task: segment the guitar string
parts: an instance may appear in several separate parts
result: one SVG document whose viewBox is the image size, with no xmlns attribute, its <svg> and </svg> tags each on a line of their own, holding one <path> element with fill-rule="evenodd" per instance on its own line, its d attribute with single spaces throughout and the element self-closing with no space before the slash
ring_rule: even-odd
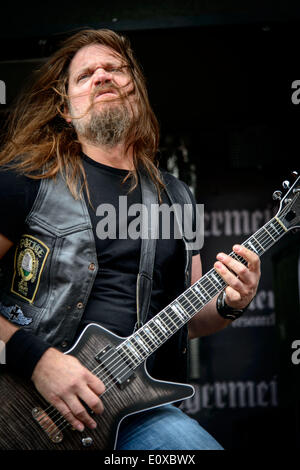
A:
<svg viewBox="0 0 300 470">
<path fill-rule="evenodd" d="M 190 312 L 188 310 L 191 307 L 189 306 L 190 302 L 188 301 L 183 307 L 186 312 L 187 310 L 188 315 L 189 316 L 190 316 Z M 173 332 L 171 329 L 171 334 L 174 334 L 182 325 L 176 325 L 176 323 L 175 322 L 176 330 Z M 199 308 L 197 307 L 195 308 L 192 304 L 192 310 L 196 310 L 193 312 L 196 313 Z M 102 366 L 100 365 L 94 369 L 93 373 Z M 120 358 L 120 365 L 124 364 L 123 363 L 122 358 Z M 200 307 L 202 308 L 205 304 L 204 305 L 202 301 L 200 301 L 201 305 Z M 112 383 L 114 379 L 113 379 L 110 381 L 111 382 L 105 385 L 110 385 L 110 383 Z M 241 259 L 239 260 L 245 261 L 243 258 L 239 257 L 237 257 Z M 142 355 L 142 361 L 148 356 L 144 357 Z M 161 339 L 157 334 L 158 333 L 155 333 L 158 337 L 160 341 Z M 138 361 L 137 365 L 134 363 L 135 366 L 140 365 Z M 174 320 L 174 318 L 171 317 L 171 321 Z M 191 292 L 189 289 L 186 293 Z M 185 297 L 185 295 L 181 294 L 181 296 Z M 155 347 L 157 346 L 153 340 Z M 215 288 L 215 286 L 213 283 L 213 288 Z M 173 309 L 172 311 L 172 315 L 174 313 Z M 54 407 L 54 411 L 58 411 L 55 409 Z M 212 292 L 209 292 L 209 296 L 211 293 Z M 176 319 L 177 318 L 175 314 L 175 319 Z M 167 340 L 168 338 L 168 337 L 164 339 Z M 262 239 L 259 240 L 262 242 Z M 236 257 L 238 256 L 235 253 Z M 142 353 L 139 350 L 140 354 Z M 118 364 L 118 361 L 115 363 Z M 267 248 L 264 249 L 264 250 L 265 251 Z M 169 319 L 167 316 L 167 320 Z M 193 295 L 195 296 L 194 292 Z M 170 307 L 172 304 L 171 302 Z M 46 411 L 45 409 L 44 414 Z M 208 285 L 205 286 L 208 287 Z M 180 303 L 183 304 L 183 303 L 184 302 Z M 186 322 L 185 320 L 184 324 Z M 163 339 L 165 338 L 163 337 L 162 337 Z M 128 337 L 127 341 L 129 339 Z M 107 388 L 106 392 L 108 390 Z M 59 412 L 56 413 L 59 414 Z M 64 419 L 63 416 L 62 419 Z M 209 288 L 210 290 L 210 285 Z M 50 407 L 51 409 L 51 404 Z M 209 274 L 208 272 L 207 274 Z M 186 306 L 187 304 L 187 308 Z M 109 365 L 111 365 L 110 363 Z M 96 373 L 95 375 L 97 375 Z M 272 242 L 271 243 L 272 245 Z M 211 281 L 210 282 L 211 284 Z"/>
<path fill-rule="evenodd" d="M 184 297 L 184 299 L 181 303 L 185 312 L 187 312 L 187 313 L 190 318 L 190 314 L 194 311 L 194 315 L 199 309 L 197 306 L 195 310 L 195 308 L 189 301 L 184 294 L 188 294 L 190 291 L 193 295 L 193 296 L 197 297 L 192 290 L 190 290 L 190 288 L 178 297 Z M 204 287 L 211 289 L 210 284 L 214 285 L 212 286 L 212 292 L 209 291 L 209 295 L 213 294 L 215 290 L 216 286 L 215 285 L 211 280 L 207 279 L 204 280 L 209 282 L 204 286 Z M 109 390 L 112 386 L 116 384 L 118 382 L 114 382 L 115 378 L 112 378 L 105 386 L 110 388 L 106 388 L 105 392 L 104 393 Z M 185 323 L 178 325 L 174 322 L 172 323 L 175 323 L 176 330 L 173 332 L 171 329 L 171 334 L 173 334 L 182 326 L 186 323 L 186 318 L 184 322 Z M 172 309 L 170 314 L 166 314 L 170 316 L 171 322 L 175 319 L 176 320 L 177 318 L 176 313 L 174 318 L 170 315 L 175 313 Z M 122 358 L 121 358 L 118 357 L 119 361 L 117 360 L 114 365 L 120 364 L 119 368 L 123 363 Z M 246 261 L 241 257 L 232 252 L 229 256 L 235 255 L 236 258 L 239 258 L 240 261 Z M 163 335 L 161 339 L 157 333 L 153 333 L 158 337 L 159 341 L 163 339 L 165 342 L 170 337 L 164 338 Z M 99 365 L 91 372 L 94 373 L 101 368 L 101 365 Z M 54 411 L 56 411 L 61 416 L 60 420 L 65 418 L 54 408 L 53 412 Z M 147 354 L 145 358 L 142 355 L 142 363 L 148 356 Z M 202 301 L 200 301 L 201 305 L 200 308 L 204 307 L 205 303 L 204 305 Z M 264 248 L 262 254 L 267 249 L 270 247 L 265 247 L 267 248 Z M 264 239 L 261 239 L 258 241 L 264 243 Z M 263 238 L 268 238 L 267 234 L 265 234 Z M 214 270 L 212 270 L 204 276 L 206 278 L 209 273 Z M 192 306 L 191 312 L 189 312 L 190 306 L 191 304 Z M 140 364 L 139 362 L 136 364 L 134 364 L 136 368 L 139 364 Z M 165 308 L 172 307 L 172 303 L 170 305 Z M 155 347 L 158 347 L 157 346 L 153 340 L 153 342 Z M 273 244 L 274 240 L 272 240 L 270 246 Z M 108 364 L 107 367 L 111 366 L 112 363 Z M 105 379 L 109 377 L 104 377 L 106 378 L 103 378 L 103 384 Z M 218 285 L 217 287 L 218 291 L 220 290 Z M 98 372 L 94 375 L 98 376 Z M 54 416 L 51 418 L 53 419 L 56 417 Z M 129 337 L 127 340 L 127 341 L 131 338 Z M 47 410 L 44 410 L 45 414 Z M 173 302 L 176 302 L 176 298 L 175 300 Z M 207 302 L 211 300 L 210 298 Z M 160 313 L 164 312 L 165 309 L 164 310 Z M 169 319 L 167 315 L 167 320 Z M 128 373 L 126 372 L 124 376 Z M 122 376 L 118 378 L 122 378 L 123 376 Z M 125 339 L 124 343 L 126 342 L 126 340 Z M 59 420 L 54 424 L 55 425 Z M 151 351 L 151 353 L 153 352 L 155 351 Z M 123 369 L 122 373 L 125 369 Z M 50 417 L 50 415 L 46 416 Z M 141 354 L 140 350 L 139 353 Z M 243 243 L 246 244 L 246 242 Z M 99 371 L 102 372 L 104 371 Z M 51 409 L 51 404 L 50 407 Z"/>
</svg>

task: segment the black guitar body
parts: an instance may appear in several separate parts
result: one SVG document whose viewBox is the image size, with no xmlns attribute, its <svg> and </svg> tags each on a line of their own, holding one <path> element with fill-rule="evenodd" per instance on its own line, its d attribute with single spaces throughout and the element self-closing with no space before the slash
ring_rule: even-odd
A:
<svg viewBox="0 0 300 470">
<path fill-rule="evenodd" d="M 0 423 L 0 449 L 15 450 L 68 450 L 95 449 L 99 450 L 115 448 L 119 425 L 125 416 L 165 404 L 188 398 L 194 394 L 193 386 L 154 380 L 148 373 L 144 363 L 137 367 L 127 381 L 119 386 L 112 379 L 113 387 L 109 387 L 101 398 L 105 409 L 102 415 L 93 415 L 93 419 L 97 422 L 97 428 L 93 430 L 85 429 L 82 433 L 72 429 L 52 406 L 49 411 L 49 406 L 37 391 L 30 381 L 23 380 L 3 370 L 0 377 L 0 394 L 1 400 Z M 66 354 L 73 354 L 90 370 L 101 370 L 100 361 L 94 358 L 101 352 L 109 347 L 114 348 L 124 341 L 124 339 L 95 324 L 91 324 L 84 330 L 76 344 Z"/>
</svg>

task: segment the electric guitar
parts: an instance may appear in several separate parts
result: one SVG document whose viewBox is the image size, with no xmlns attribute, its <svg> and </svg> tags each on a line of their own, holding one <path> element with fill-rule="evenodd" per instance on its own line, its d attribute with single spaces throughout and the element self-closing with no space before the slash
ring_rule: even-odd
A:
<svg viewBox="0 0 300 470">
<path fill-rule="evenodd" d="M 129 337 L 122 338 L 95 324 L 91 324 L 86 327 L 73 347 L 65 353 L 78 357 L 81 363 L 101 379 L 107 388 L 101 397 L 104 405 L 104 411 L 102 415 L 93 416 L 98 425 L 95 430 L 76 431 L 53 406 L 49 405 L 37 391 L 31 382 L 22 379 L 6 371 L 0 374 L 0 449 L 15 450 L 48 450 L 115 449 L 119 426 L 124 417 L 145 410 L 186 399 L 194 395 L 194 388 L 188 385 L 155 380 L 148 374 L 145 363 L 147 358 L 185 324 L 219 292 L 227 285 L 213 268 L 208 273 L 186 290 L 165 308 Z M 283 197 L 280 191 L 274 191 L 273 198 L 280 200 L 280 206 L 276 215 L 242 244 L 261 256 L 290 230 L 300 227 L 300 177 L 294 171 L 295 181 L 291 185 L 286 181 L 282 184 L 287 191 Z M 229 255 L 245 264 L 245 260 L 233 252 Z"/>
</svg>

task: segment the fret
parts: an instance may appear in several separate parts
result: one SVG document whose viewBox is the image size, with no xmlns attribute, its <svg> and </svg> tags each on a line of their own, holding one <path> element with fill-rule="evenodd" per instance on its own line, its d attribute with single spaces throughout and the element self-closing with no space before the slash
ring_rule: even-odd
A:
<svg viewBox="0 0 300 470">
<path fill-rule="evenodd" d="M 129 353 L 129 357 L 132 361 L 133 360 L 134 365 L 137 365 L 135 358 L 136 356 L 139 362 L 140 358 L 139 354 L 136 351 L 134 347 L 132 346 L 131 341 L 128 340 L 123 343 L 123 344 L 127 349 L 127 353 Z M 126 354 L 126 351 L 125 352 Z"/>
<path fill-rule="evenodd" d="M 209 299 L 210 297 L 210 295 L 206 290 L 203 284 L 203 283 L 207 278 L 208 276 L 206 275 L 202 280 L 201 278 L 200 284 L 201 282 L 201 287 L 205 292 L 207 295 Z M 207 302 L 207 299 L 206 300 Z"/>
<path fill-rule="evenodd" d="M 150 330 L 152 335 L 154 336 L 155 340 L 158 340 L 158 344 L 162 343 L 161 342 L 161 338 L 158 336 L 157 335 L 152 327 L 152 322 L 148 322 L 147 325 L 148 326 Z"/>
<path fill-rule="evenodd" d="M 267 229 L 265 225 L 263 228 L 267 233 L 273 240 L 274 241 L 276 241 L 272 235 Z"/>
<path fill-rule="evenodd" d="M 126 344 L 124 343 L 122 344 L 121 344 L 119 348 L 117 348 L 118 351 L 120 355 L 126 362 L 130 367 L 133 367 L 137 365 L 136 361 L 132 359 L 130 355 L 124 350 L 124 346 L 126 346 Z"/>
<path fill-rule="evenodd" d="M 155 334 L 159 339 L 161 343 L 165 338 L 164 334 L 163 336 L 160 329 L 154 320 L 153 319 L 148 322 L 151 323 L 151 325 L 152 331 L 155 327 Z"/>
<path fill-rule="evenodd" d="M 212 285 L 215 290 L 216 287 L 213 280 L 209 274 L 206 278 Z M 209 296 L 211 295 L 210 293 Z"/>
<path fill-rule="evenodd" d="M 153 344 L 149 343 L 149 339 L 147 335 L 144 330 L 144 326 L 137 331 L 139 332 L 134 334 L 138 334 L 141 339 L 144 343 L 145 345 L 148 349 L 151 354 L 152 350 L 152 345 Z"/>
<path fill-rule="evenodd" d="M 151 331 L 149 327 L 148 328 L 148 324 L 147 324 L 143 327 L 145 334 L 146 332 L 147 338 L 151 340 L 155 347 L 157 345 L 156 338 L 153 336 Z"/>
<path fill-rule="evenodd" d="M 192 305 L 194 309 L 198 311 L 199 307 L 198 305 L 199 301 L 198 296 L 195 294 L 193 289 L 189 288 L 189 289 L 186 293 L 186 295 L 189 295 L 188 301 L 189 299 L 189 301 Z M 189 312 L 188 315 L 190 316 Z"/>
<path fill-rule="evenodd" d="M 138 350 L 136 346 L 133 342 L 134 342 L 134 337 L 132 337 L 129 344 L 131 345 L 129 346 L 131 351 L 134 352 L 135 355 L 138 359 L 139 360 L 141 359 L 140 355 L 140 351 Z"/>
<path fill-rule="evenodd" d="M 259 253 L 253 243 L 250 240 L 246 242 L 245 245 L 248 248 L 252 251 L 256 253 L 258 256 L 259 254 Z"/>
<path fill-rule="evenodd" d="M 153 319 L 153 320 L 162 333 L 163 334 L 167 336 L 168 337 L 169 337 L 168 332 L 163 326 L 160 320 L 158 319 L 160 318 L 157 318 Z"/>
<path fill-rule="evenodd" d="M 273 229 L 278 235 L 282 235 L 281 234 L 278 230 L 274 224 L 275 223 L 270 223 L 270 225 Z"/>
<path fill-rule="evenodd" d="M 286 229 L 282 222 L 276 217 L 273 219 L 272 220 L 273 224 L 272 225 L 275 230 L 279 236 L 279 238 L 285 233 Z"/>
<path fill-rule="evenodd" d="M 201 291 L 198 285 L 196 285 L 194 286 L 194 290 L 196 290 L 196 291 L 204 301 L 204 302 L 203 306 L 207 301 L 207 300 L 203 293 Z"/>
<path fill-rule="evenodd" d="M 169 314 L 167 314 L 168 316 L 167 315 L 168 321 L 169 319 L 174 326 L 175 326 L 176 330 L 175 331 L 177 330 L 177 326 L 175 322 L 174 322 Z"/>
<path fill-rule="evenodd" d="M 177 309 L 176 305 L 172 305 L 170 306 L 177 316 L 182 320 L 184 320 L 184 316 L 183 318 L 182 315 L 178 309 Z"/>
<path fill-rule="evenodd" d="M 187 300 L 190 305 L 194 308 L 194 306 L 190 300 L 189 300 L 187 296 L 188 292 L 185 293 L 187 294 L 182 294 L 182 297 Z"/>
<path fill-rule="evenodd" d="M 169 325 L 165 322 L 167 321 L 163 319 L 161 314 L 161 321 L 168 332 L 169 336 L 171 333 L 171 335 L 173 334 L 173 330 L 169 328 Z M 162 312 L 166 317 L 167 315 L 167 314 L 165 310 L 163 310 Z M 168 317 L 167 318 L 168 320 Z"/>
<path fill-rule="evenodd" d="M 179 302 L 175 302 L 172 306 L 171 304 L 171 308 L 173 308 L 179 317 L 184 321 L 190 318 L 190 316 L 182 306 Z"/>
<path fill-rule="evenodd" d="M 283 223 L 279 218 L 275 217 L 275 219 L 277 222 L 281 227 L 284 231 L 285 233 L 287 230 L 287 229 Z"/>
<path fill-rule="evenodd" d="M 192 289 L 188 289 L 185 293 L 185 295 L 181 294 L 184 298 L 188 300 L 188 301 L 192 307 L 192 309 L 185 307 L 186 313 L 188 315 L 189 319 L 190 317 L 193 312 L 193 310 L 196 311 L 200 310 L 199 309 L 199 304 L 198 306 L 199 300 L 197 296 Z"/>
<path fill-rule="evenodd" d="M 210 273 L 207 277 L 207 278 L 212 285 L 216 292 L 215 293 L 219 292 L 218 291 L 218 289 L 214 283 L 212 277 L 211 279 L 211 275 Z M 210 292 L 209 297 L 212 298 L 214 294 L 214 293 L 211 294 Z"/>
<path fill-rule="evenodd" d="M 134 337 L 133 337 L 138 344 L 139 346 L 143 348 L 143 350 L 142 352 L 150 353 L 148 352 L 150 351 L 148 347 L 143 340 L 138 334 L 135 334 Z"/>
<path fill-rule="evenodd" d="M 257 244 L 258 242 L 258 244 L 262 249 L 263 253 L 265 251 L 263 246 L 262 246 L 258 240 L 258 239 L 253 236 L 252 238 L 254 239 Z"/>
<path fill-rule="evenodd" d="M 215 280 L 220 287 L 222 288 L 224 287 L 223 283 L 224 283 L 224 280 L 222 283 L 221 277 L 219 280 L 218 278 L 218 274 L 216 273 L 217 274 L 212 273 L 211 275 Z"/>
<path fill-rule="evenodd" d="M 198 303 L 200 304 L 200 308 L 202 308 L 204 304 L 202 300 L 199 297 L 200 294 L 196 292 L 200 291 L 199 290 L 199 288 L 196 284 L 191 287 L 191 290 L 192 288 L 194 294 L 197 298 Z"/>
<path fill-rule="evenodd" d="M 276 237 L 278 237 L 278 232 L 275 227 L 273 223 L 271 222 L 268 223 L 268 228 L 271 234 L 272 233 L 273 235 L 276 242 Z"/>
<path fill-rule="evenodd" d="M 241 257 L 234 252 L 233 251 L 230 255 L 232 258 L 240 262 L 243 260 L 242 257 Z"/>
</svg>

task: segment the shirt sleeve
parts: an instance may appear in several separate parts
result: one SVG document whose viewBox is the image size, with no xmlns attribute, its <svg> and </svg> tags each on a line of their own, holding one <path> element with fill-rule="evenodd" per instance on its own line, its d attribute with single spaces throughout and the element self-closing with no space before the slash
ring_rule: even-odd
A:
<svg viewBox="0 0 300 470">
<path fill-rule="evenodd" d="M 38 192 L 40 181 L 22 175 L 12 170 L 0 170 L 0 233 L 5 236 L 14 243 L 18 241 L 24 230 L 25 220 L 31 209 Z"/>
</svg>

